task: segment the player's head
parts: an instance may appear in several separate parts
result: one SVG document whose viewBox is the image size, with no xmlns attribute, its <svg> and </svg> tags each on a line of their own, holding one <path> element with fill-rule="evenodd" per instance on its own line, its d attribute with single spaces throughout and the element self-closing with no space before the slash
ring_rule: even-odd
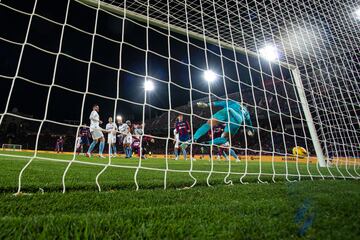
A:
<svg viewBox="0 0 360 240">
<path fill-rule="evenodd" d="M 131 126 L 131 121 L 129 120 L 128 119 L 125 123 L 129 126 Z"/>
<path fill-rule="evenodd" d="M 179 116 L 178 114 L 177 120 L 179 121 L 183 121 L 183 115 L 181 113 Z"/>
<path fill-rule="evenodd" d="M 109 117 L 108 120 L 109 123 L 112 123 L 113 121 L 112 117 Z"/>
<path fill-rule="evenodd" d="M 94 104 L 92 109 L 97 112 L 99 112 L 99 105 L 98 104 Z"/>
</svg>

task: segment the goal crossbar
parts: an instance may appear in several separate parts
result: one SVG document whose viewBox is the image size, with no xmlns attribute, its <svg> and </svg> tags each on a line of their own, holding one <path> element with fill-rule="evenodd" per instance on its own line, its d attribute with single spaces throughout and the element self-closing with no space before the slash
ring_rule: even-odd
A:
<svg viewBox="0 0 360 240">
<path fill-rule="evenodd" d="M 98 4 L 100 5 L 99 8 L 110 12 L 120 16 L 126 16 L 127 18 L 135 20 L 140 22 L 147 23 L 147 22 L 151 25 L 165 29 L 170 29 L 170 31 L 186 36 L 186 35 L 197 40 L 203 41 L 205 40 L 208 44 L 220 45 L 223 49 L 234 50 L 240 53 L 246 54 L 250 56 L 257 57 L 261 58 L 260 54 L 245 48 L 238 46 L 207 36 L 197 33 L 193 31 L 182 28 L 151 17 L 149 17 L 127 9 L 97 0 L 75 0 L 75 1 L 92 6 L 97 8 Z M 279 60 L 275 63 L 289 69 L 296 69 L 296 66 Z"/>
</svg>

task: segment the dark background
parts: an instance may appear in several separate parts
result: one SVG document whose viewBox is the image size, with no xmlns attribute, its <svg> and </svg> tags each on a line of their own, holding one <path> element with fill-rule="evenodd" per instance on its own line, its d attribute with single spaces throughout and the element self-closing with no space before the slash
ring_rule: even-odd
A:
<svg viewBox="0 0 360 240">
<path fill-rule="evenodd" d="M 270 144 L 266 139 L 271 138 L 269 127 L 280 130 L 280 117 L 283 121 L 283 125 L 301 124 L 300 120 L 290 119 L 289 115 L 300 117 L 299 106 L 289 70 L 261 59 L 223 48 L 191 38 L 187 49 L 187 37 L 153 26 L 147 28 L 144 24 L 128 18 L 116 17 L 102 10 L 99 11 L 95 33 L 96 11 L 75 1 L 70 1 L 66 24 L 64 26 L 67 1 L 63 0 L 55 1 L 38 0 L 22 55 L 21 50 L 25 41 L 30 16 L 0 5 L 0 78 L 1 82 L 0 95 L 0 113 L 4 112 L 10 94 L 8 109 L 1 126 L 3 135 L 9 132 L 9 122 L 16 138 L 30 133 L 54 136 L 65 134 L 71 136 L 76 135 L 76 125 L 87 124 L 92 105 L 96 103 L 100 105 L 100 116 L 105 122 L 109 116 L 119 115 L 134 122 L 147 122 L 149 134 L 168 135 L 167 127 L 174 123 L 162 120 L 169 110 L 183 109 L 184 113 L 190 113 L 189 101 L 191 96 L 193 101 L 211 96 L 212 100 L 229 97 L 244 103 L 250 109 L 255 127 L 260 125 L 259 133 L 266 132 L 262 140 Z M 30 1 L 1 1 L 6 5 L 27 13 L 31 13 L 35 2 Z M 208 68 L 219 74 L 218 80 L 209 85 L 202 77 L 203 71 Z M 155 90 L 147 93 L 146 102 L 144 87 L 145 75 L 155 83 Z M 289 128 L 285 138 L 294 139 L 294 129 Z M 304 141 L 303 129 L 299 128 L 299 141 Z M 193 120 L 195 129 L 203 120 Z M 209 117 L 209 112 L 198 112 L 200 116 Z M 40 120 L 47 120 L 39 131 Z M 15 116 L 27 117 L 37 121 L 26 120 Z M 281 143 L 283 139 L 280 133 L 276 139 Z M 178 112 L 171 111 L 171 120 Z M 3 137 L 3 142 L 9 142 L 9 137 Z M 184 116 L 188 120 L 197 116 Z M 42 148 L 48 146 L 44 139 Z M 160 121 L 156 124 L 152 124 L 156 119 Z M 57 124 L 69 124 L 69 127 Z M 157 128 L 165 130 L 159 132 Z"/>
</svg>

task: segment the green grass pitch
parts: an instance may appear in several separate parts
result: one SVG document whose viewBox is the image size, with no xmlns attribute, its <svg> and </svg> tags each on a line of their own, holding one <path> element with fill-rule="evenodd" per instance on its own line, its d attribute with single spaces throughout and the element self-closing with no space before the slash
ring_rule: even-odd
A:
<svg viewBox="0 0 360 240">
<path fill-rule="evenodd" d="M 164 171 L 154 171 L 153 168 L 166 169 L 165 159 L 153 159 L 143 160 L 137 178 L 140 190 L 135 192 L 134 173 L 139 159 L 124 160 L 120 158 L 112 159 L 112 164 L 124 166 L 129 168 L 108 167 L 98 180 L 103 191 L 99 193 L 94 179 L 104 166 L 73 162 L 66 176 L 66 194 L 62 193 L 62 176 L 69 162 L 55 162 L 42 159 L 35 159 L 24 172 L 22 180 L 22 193 L 30 193 L 17 196 L 12 195 L 17 191 L 19 172 L 30 159 L 8 156 L 0 156 L 0 230 L 0 239 L 137 239 L 141 238 L 150 239 L 211 239 L 215 238 L 256 239 L 357 239 L 360 234 L 359 226 L 360 222 L 360 186 L 358 180 L 336 180 L 315 178 L 313 182 L 307 177 L 301 177 L 305 181 L 287 182 L 284 177 L 285 163 L 274 163 L 275 171 L 281 175 L 275 177 L 276 183 L 271 182 L 273 165 L 265 162 L 261 166 L 262 174 L 260 179 L 270 184 L 258 184 L 259 161 L 249 161 L 247 172 L 251 173 L 242 179 L 250 184 L 240 184 L 240 179 L 245 169 L 244 161 L 240 163 L 231 162 L 231 173 L 228 179 L 233 181 L 234 185 L 229 186 L 224 183 L 224 178 L 229 169 L 229 162 L 214 161 L 213 170 L 218 173 L 212 174 L 209 181 L 213 187 L 207 187 L 206 180 L 212 164 L 208 161 L 193 161 L 193 176 L 198 180 L 194 188 L 183 190 L 194 182 L 187 172 L 178 172 L 168 171 L 167 176 L 167 190 L 163 190 L 164 184 Z M 168 159 L 168 170 L 188 170 L 191 166 L 190 161 L 176 161 Z M 315 165 L 310 165 L 309 169 L 303 163 L 297 166 L 301 174 L 306 175 L 309 171 L 314 175 L 318 175 Z M 71 155 L 42 154 L 38 157 L 62 160 L 71 160 Z M 289 161 L 288 166 L 290 180 L 298 180 L 296 165 Z M 80 162 L 107 163 L 108 159 L 93 158 L 89 159 L 80 156 L 75 159 Z M 2 154 L 30 155 L 31 153 L 0 152 Z M 346 169 L 340 166 L 341 174 L 348 176 Z M 335 168 L 331 168 L 332 173 L 337 176 L 341 175 Z M 321 169 L 323 174 L 330 175 L 327 169 Z M 354 174 L 353 170 L 349 169 L 350 174 Z"/>
</svg>

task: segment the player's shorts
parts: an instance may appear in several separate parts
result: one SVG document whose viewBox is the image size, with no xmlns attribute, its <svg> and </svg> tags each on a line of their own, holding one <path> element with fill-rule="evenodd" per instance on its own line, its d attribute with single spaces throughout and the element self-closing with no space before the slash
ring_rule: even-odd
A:
<svg viewBox="0 0 360 240">
<path fill-rule="evenodd" d="M 175 149 L 179 148 L 179 141 L 176 141 L 174 147 Z"/>
<path fill-rule="evenodd" d="M 93 129 L 93 131 L 91 133 L 92 138 L 95 140 L 97 140 L 103 137 L 104 137 L 103 132 L 99 129 Z"/>
<path fill-rule="evenodd" d="M 185 142 L 189 140 L 190 138 L 188 134 L 184 134 L 186 135 L 179 136 L 180 143 L 181 142 Z"/>
<path fill-rule="evenodd" d="M 131 134 L 129 134 L 125 136 L 124 135 L 123 144 L 131 145 L 132 143 L 132 138 Z"/>
<path fill-rule="evenodd" d="M 109 133 L 108 136 L 108 142 L 107 140 L 108 144 L 115 144 L 116 142 L 116 135 Z"/>
<path fill-rule="evenodd" d="M 85 145 L 89 145 L 89 140 L 87 136 L 82 136 L 81 139 L 80 144 Z"/>
</svg>

